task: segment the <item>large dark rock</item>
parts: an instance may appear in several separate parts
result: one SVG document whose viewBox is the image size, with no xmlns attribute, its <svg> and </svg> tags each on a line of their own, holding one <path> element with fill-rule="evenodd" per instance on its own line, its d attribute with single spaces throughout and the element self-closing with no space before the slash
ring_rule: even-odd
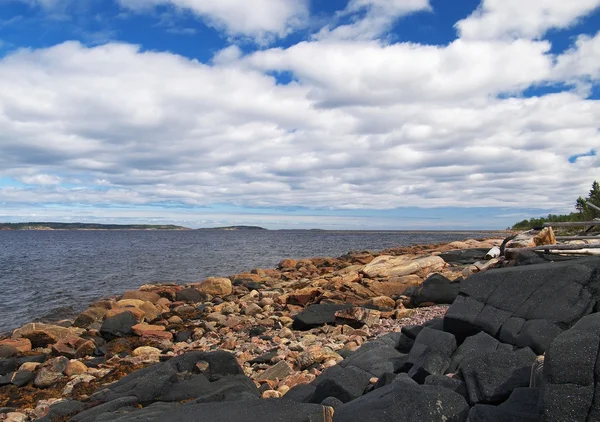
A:
<svg viewBox="0 0 600 422">
<path fill-rule="evenodd" d="M 452 356 L 452 359 L 448 371 L 453 373 L 457 371 L 462 361 L 466 358 L 471 358 L 490 352 L 496 351 L 500 342 L 496 339 L 488 334 L 481 332 L 476 335 L 469 337 L 461 344 Z"/>
<path fill-rule="evenodd" d="M 123 397 L 136 397 L 141 403 L 150 402 L 164 396 L 171 400 L 177 400 L 182 396 L 186 396 L 186 399 L 193 399 L 201 396 L 191 396 L 183 391 L 184 387 L 190 387 L 189 393 L 194 392 L 204 396 L 206 391 L 212 389 L 218 389 L 217 385 L 213 383 L 209 388 L 204 389 L 205 384 L 200 377 L 190 377 L 186 378 L 186 374 L 197 372 L 196 363 L 205 363 L 207 367 L 202 376 L 212 382 L 228 376 L 243 375 L 243 371 L 232 354 L 223 351 L 209 352 L 192 351 L 174 358 L 169 361 L 155 364 L 135 372 L 110 385 L 105 389 L 98 391 L 91 397 L 91 401 L 111 401 Z M 174 390 L 171 397 L 168 393 L 170 389 Z M 242 391 L 252 391 L 242 387 Z"/>
<path fill-rule="evenodd" d="M 335 313 L 340 310 L 351 308 L 354 305 L 348 304 L 315 304 L 308 307 L 294 317 L 292 328 L 296 330 L 307 330 L 325 324 L 333 324 L 335 321 Z"/>
<path fill-rule="evenodd" d="M 52 421 L 63 419 L 69 416 L 72 416 L 80 412 L 85 409 L 86 405 L 82 402 L 73 400 L 66 400 L 55 403 L 51 406 L 48 414 L 44 417 L 36 420 L 38 422 L 54 422 Z"/>
<path fill-rule="evenodd" d="M 132 334 L 132 327 L 138 323 L 138 322 L 134 315 L 130 312 L 126 311 L 104 320 L 100 329 L 100 332 L 104 338 L 111 340 L 118 337 L 123 337 Z"/>
<path fill-rule="evenodd" d="M 281 400 L 257 400 L 253 401 L 236 402 L 234 406 L 228 402 L 199 404 L 175 405 L 156 403 L 141 410 L 129 411 L 120 411 L 104 414 L 97 418 L 95 422 L 139 422 L 143 421 L 166 422 L 222 422 L 245 421 L 251 422 L 255 421 L 286 422 L 330 422 L 332 410 L 319 404 L 304 404 Z"/>
<path fill-rule="evenodd" d="M 333 422 L 411 422 L 415 421 L 424 422 L 444 421 L 449 422 L 464 422 L 468 416 L 469 408 L 463 396 L 447 389 L 435 386 L 422 386 L 399 382 L 393 383 L 377 389 L 341 406 L 335 410 Z"/>
<path fill-rule="evenodd" d="M 426 385 L 430 385 L 437 386 L 449 389 L 455 392 L 468 399 L 468 392 L 465 383 L 460 379 L 443 375 L 434 374 L 427 377 L 424 383 Z"/>
<path fill-rule="evenodd" d="M 395 359 L 401 358 L 405 356 L 393 347 L 382 341 L 372 341 L 365 344 L 354 352 L 352 355 L 340 362 L 341 367 L 353 366 L 368 372 L 374 376 L 378 377 L 387 372 L 395 372 L 396 366 Z"/>
<path fill-rule="evenodd" d="M 112 400 L 94 407 L 81 411 L 68 420 L 71 422 L 90 422 L 95 421 L 97 417 L 105 413 L 116 411 L 123 408 L 128 408 L 132 410 L 138 405 L 138 399 L 135 397 L 126 397 L 128 396 Z"/>
<path fill-rule="evenodd" d="M 316 388 L 310 401 L 313 403 L 320 403 L 325 399 L 329 397 L 334 397 L 345 403 L 355 399 L 362 395 L 368 385 L 372 375 L 361 369 L 351 366 L 346 367 L 334 366 L 327 369 L 315 380 L 314 384 Z"/>
<path fill-rule="evenodd" d="M 600 258 L 592 257 L 566 261 L 496 269 L 473 275 L 461 283 L 461 289 L 459 295 L 446 314 L 444 321 L 444 329 L 455 334 L 459 343 L 468 337 L 482 331 L 511 344 L 530 347 L 538 353 L 543 352 L 553 337 L 561 330 L 572 327 L 579 319 L 593 311 L 600 298 Z"/>
<path fill-rule="evenodd" d="M 440 274 L 434 274 L 429 277 L 419 286 L 414 287 L 410 292 L 405 292 L 405 295 L 410 296 L 412 306 L 418 306 L 425 303 L 450 304 L 456 299 L 460 289 L 460 283 L 455 283 Z"/>
<path fill-rule="evenodd" d="M 469 395 L 470 404 L 497 404 L 507 399 L 514 389 L 521 387 L 529 387 L 531 368 L 536 356 L 531 350 L 527 349 L 514 352 L 508 352 L 502 351 L 490 352 L 471 358 L 464 359 L 460 366 L 460 372 L 466 384 Z"/>
<path fill-rule="evenodd" d="M 543 371 L 542 405 L 544 414 L 547 421 L 569 421 L 574 420 L 588 422 L 600 420 L 600 363 L 599 357 L 600 347 L 600 313 L 595 313 L 582 319 L 570 329 L 558 335 L 546 352 Z"/>
<path fill-rule="evenodd" d="M 468 249 L 443 252 L 438 255 L 446 262 L 450 264 L 463 265 L 469 265 L 481 260 L 484 260 L 485 256 L 489 250 L 489 248 L 476 248 L 472 249 Z"/>
<path fill-rule="evenodd" d="M 451 356 L 456 349 L 456 341 L 454 335 L 441 331 L 425 327 L 419 333 L 415 340 L 415 344 L 411 350 L 408 360 L 408 364 L 412 365 L 408 372 L 409 376 L 419 383 L 423 383 L 426 377 L 433 374 L 443 374 L 449 368 Z"/>
<path fill-rule="evenodd" d="M 197 289 L 193 288 L 186 288 L 176 292 L 176 300 L 178 301 L 191 302 L 196 303 L 206 301 L 207 297 L 206 293 L 202 292 Z"/>
<path fill-rule="evenodd" d="M 498 406 L 486 405 L 479 404 L 473 407 L 469 414 L 468 422 L 542 422 L 542 417 L 539 407 L 539 402 L 540 390 L 537 388 L 516 388 L 507 400 Z"/>
</svg>

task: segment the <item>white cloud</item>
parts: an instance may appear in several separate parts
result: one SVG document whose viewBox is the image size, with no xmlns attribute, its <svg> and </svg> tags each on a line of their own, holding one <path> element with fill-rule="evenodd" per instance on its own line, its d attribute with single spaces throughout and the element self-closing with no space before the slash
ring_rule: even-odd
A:
<svg viewBox="0 0 600 422">
<path fill-rule="evenodd" d="M 22 50 L 0 60 L 0 175 L 18 179 L 35 174 L 61 174 L 80 181 L 76 188 L 47 185 L 36 188 L 0 187 L 1 201 L 11 204 L 61 203 L 94 204 L 186 204 L 199 206 L 222 203 L 244 206 L 297 206 L 350 209 L 413 206 L 491 206 L 564 208 L 576 192 L 586 193 L 600 166 L 600 157 L 590 157 L 570 164 L 569 156 L 586 153 L 600 144 L 597 123 L 600 118 L 600 104 L 570 92 L 531 98 L 497 99 L 497 94 L 556 79 L 556 72 L 545 41 L 480 42 L 458 40 L 444 48 L 402 44 L 383 46 L 373 42 L 316 42 L 299 44 L 287 49 L 273 49 L 243 57 L 233 50 L 221 53 L 211 66 L 168 53 L 144 52 L 129 44 L 111 44 L 90 48 L 72 42 L 41 50 Z M 269 71 L 291 70 L 299 81 L 280 86 Z M 574 71 L 583 65 L 575 58 L 566 66 Z"/>
<path fill-rule="evenodd" d="M 590 88 L 592 83 L 600 81 L 600 31 L 594 37 L 584 36 L 578 37 L 574 47 L 570 49 L 558 57 L 554 72 L 556 79 L 566 81 L 580 88 L 585 92 Z"/>
<path fill-rule="evenodd" d="M 184 10 L 188 10 L 203 18 L 208 24 L 224 30 L 232 36 L 244 36 L 254 38 L 261 42 L 265 41 L 274 36 L 279 37 L 285 37 L 293 30 L 306 24 L 309 13 L 308 0 L 254 0 L 250 1 L 244 0 L 116 0 L 124 7 L 138 11 L 147 10 L 159 5 L 170 5 Z"/>
<path fill-rule="evenodd" d="M 600 0 L 578 0 L 574 1 L 562 0 L 482 0 L 482 5 L 467 18 L 460 21 L 456 24 L 460 37 L 466 39 L 530 38 L 538 38 L 551 28 L 566 28 L 576 23 L 578 19 L 590 13 L 600 5 Z"/>
<path fill-rule="evenodd" d="M 332 23 L 322 28 L 315 36 L 316 39 L 334 39 L 341 40 L 345 39 L 364 40 L 376 39 L 386 32 L 397 19 L 403 16 L 420 11 L 428 11 L 432 10 L 428 0 L 350 0 L 344 10 L 338 12 Z M 347 24 L 338 24 L 339 20 L 350 16 L 352 22 Z M 359 18 L 356 16 L 361 13 L 365 14 Z"/>
<path fill-rule="evenodd" d="M 55 175 L 43 174 L 35 174 L 33 175 L 26 175 L 19 178 L 22 183 L 33 185 L 40 185 L 44 186 L 49 185 L 57 185 L 61 183 L 61 178 Z"/>
</svg>

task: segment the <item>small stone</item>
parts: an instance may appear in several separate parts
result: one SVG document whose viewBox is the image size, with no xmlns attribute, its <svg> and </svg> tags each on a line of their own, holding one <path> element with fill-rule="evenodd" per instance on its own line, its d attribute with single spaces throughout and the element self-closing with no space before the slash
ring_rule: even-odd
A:
<svg viewBox="0 0 600 422">
<path fill-rule="evenodd" d="M 262 309 L 258 304 L 254 303 L 250 303 L 243 311 L 244 315 L 251 316 L 257 315 L 258 314 L 262 312 Z"/>
<path fill-rule="evenodd" d="M 282 393 L 278 392 L 280 391 L 272 390 L 267 390 L 263 392 L 262 397 L 264 399 L 271 399 L 280 398 L 282 397 Z"/>
<path fill-rule="evenodd" d="M 19 368 L 20 371 L 24 371 L 35 372 L 40 365 L 41 367 L 41 363 L 37 362 L 24 362 Z"/>
<path fill-rule="evenodd" d="M 396 303 L 394 300 L 387 296 L 381 296 L 370 299 L 369 303 L 380 308 L 387 309 L 394 309 L 396 305 Z"/>
<path fill-rule="evenodd" d="M 183 321 L 179 316 L 175 315 L 168 319 L 168 322 L 171 324 L 183 324 Z"/>
<path fill-rule="evenodd" d="M 28 419 L 26 415 L 22 413 L 16 412 L 10 412 L 6 414 L 6 419 L 4 419 L 4 422 L 24 422 Z"/>
<path fill-rule="evenodd" d="M 283 379 L 292 373 L 292 370 L 286 361 L 281 361 L 269 368 L 257 376 L 256 379 L 257 381 L 276 380 L 281 380 Z"/>
<path fill-rule="evenodd" d="M 290 389 L 290 387 L 286 385 L 282 385 L 277 388 L 277 391 L 281 393 L 282 396 L 286 394 Z"/>
<path fill-rule="evenodd" d="M 132 353 L 132 356 L 136 357 L 140 356 L 141 357 L 158 356 L 161 354 L 160 350 L 154 347 L 146 346 L 136 348 Z"/>
<path fill-rule="evenodd" d="M 11 345 L 5 344 L 0 344 L 0 359 L 4 359 L 12 357 L 17 355 L 19 352 L 17 348 Z"/>
<path fill-rule="evenodd" d="M 379 323 L 380 315 L 380 311 L 359 307 L 349 308 L 340 310 L 335 313 L 336 320 L 338 319 L 342 322 L 350 324 L 363 324 L 369 327 Z"/>
<path fill-rule="evenodd" d="M 76 360 L 72 360 L 67 367 L 65 371 L 64 370 L 65 375 L 69 376 L 80 375 L 86 373 L 88 369 L 86 365 L 81 362 Z"/>
<path fill-rule="evenodd" d="M 282 338 L 293 338 L 294 336 L 293 331 L 290 329 L 286 327 L 284 327 L 278 332 L 278 336 Z"/>
<path fill-rule="evenodd" d="M 150 325 L 145 323 L 141 323 L 133 326 L 132 329 L 135 335 L 142 336 L 148 333 L 150 333 L 160 331 L 165 331 L 166 328 L 164 326 L 156 325 Z"/>
<path fill-rule="evenodd" d="M 34 380 L 34 385 L 39 388 L 45 388 L 49 387 L 53 385 L 59 381 L 64 377 L 61 372 L 53 372 L 47 368 L 43 367 L 38 372 Z"/>
</svg>

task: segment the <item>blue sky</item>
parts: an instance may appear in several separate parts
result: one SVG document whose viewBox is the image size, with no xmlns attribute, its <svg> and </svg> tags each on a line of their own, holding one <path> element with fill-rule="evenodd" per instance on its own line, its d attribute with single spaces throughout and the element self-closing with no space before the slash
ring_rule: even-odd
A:
<svg viewBox="0 0 600 422">
<path fill-rule="evenodd" d="M 600 1 L 514 0 L 311 0 L 0 0 L 0 221 L 170 222 L 195 227 L 250 224 L 273 228 L 395 229 L 502 229 L 523 218 L 572 211 L 576 197 L 587 193 L 593 180 L 600 180 L 600 32 Z"/>
</svg>

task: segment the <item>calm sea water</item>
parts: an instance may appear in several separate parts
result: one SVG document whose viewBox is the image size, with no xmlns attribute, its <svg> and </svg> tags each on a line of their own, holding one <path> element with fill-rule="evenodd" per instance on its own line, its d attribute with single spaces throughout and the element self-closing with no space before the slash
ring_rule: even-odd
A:
<svg viewBox="0 0 600 422">
<path fill-rule="evenodd" d="M 153 282 L 172 282 L 181 283 L 199 281 L 208 276 L 226 276 L 259 267 L 266 268 L 275 267 L 282 259 L 321 256 L 337 257 L 353 250 L 378 250 L 398 246 L 445 242 L 490 236 L 490 232 L 415 232 L 291 231 L 0 231 L 0 333 L 6 332 L 33 320 L 56 320 L 70 317 L 84 309 L 90 302 Z"/>
</svg>

